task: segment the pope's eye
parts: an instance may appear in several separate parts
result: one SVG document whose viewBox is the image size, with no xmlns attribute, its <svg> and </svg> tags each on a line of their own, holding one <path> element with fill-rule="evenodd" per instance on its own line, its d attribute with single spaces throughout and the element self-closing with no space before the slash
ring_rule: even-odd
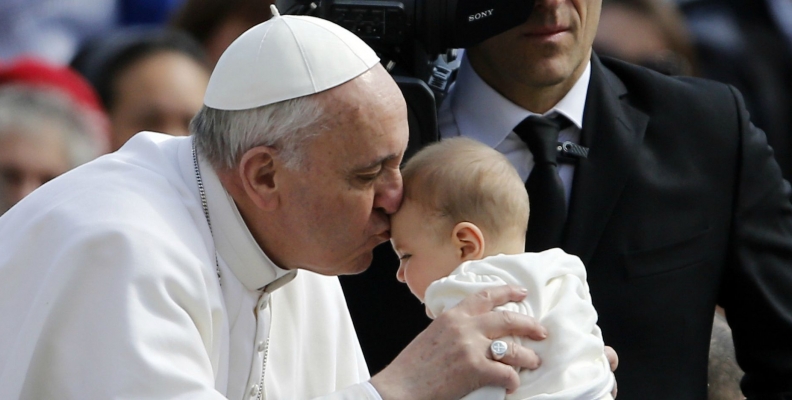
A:
<svg viewBox="0 0 792 400">
<path fill-rule="evenodd" d="M 373 181 L 377 178 L 378 174 L 373 174 L 369 175 L 364 175 L 358 176 L 358 180 L 359 179 L 363 182 L 369 182 Z"/>
</svg>

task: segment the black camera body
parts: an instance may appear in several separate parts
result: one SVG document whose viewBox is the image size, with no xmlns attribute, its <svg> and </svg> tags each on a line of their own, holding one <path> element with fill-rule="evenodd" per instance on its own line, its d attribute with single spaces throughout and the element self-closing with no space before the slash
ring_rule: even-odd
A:
<svg viewBox="0 0 792 400">
<path fill-rule="evenodd" d="M 438 140 L 437 121 L 437 108 L 445 96 L 454 78 L 458 62 L 455 49 L 471 47 L 489 38 L 521 24 L 527 20 L 534 6 L 534 0 L 320 0 L 313 2 L 309 0 L 276 0 L 277 8 L 285 15 L 309 15 L 332 21 L 356 34 L 377 52 L 383 65 L 391 74 L 403 92 L 407 103 L 410 128 L 410 146 L 407 156 L 425 144 Z"/>
</svg>

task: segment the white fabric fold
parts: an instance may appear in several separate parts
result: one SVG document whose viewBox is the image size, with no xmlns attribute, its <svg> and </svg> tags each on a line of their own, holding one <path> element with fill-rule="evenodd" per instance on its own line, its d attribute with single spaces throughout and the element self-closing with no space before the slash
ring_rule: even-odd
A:
<svg viewBox="0 0 792 400">
<path fill-rule="evenodd" d="M 523 400 L 610 399 L 610 392 L 615 381 L 605 354 L 601 332 L 596 324 L 597 314 L 592 304 L 586 279 L 586 270 L 579 259 L 558 249 L 552 249 L 539 253 L 526 253 L 514 255 L 497 255 L 463 263 L 448 276 L 431 284 L 426 291 L 425 300 L 428 312 L 436 316 L 454 306 L 467 296 L 488 288 L 508 284 L 524 287 L 529 291 L 527 297 L 521 302 L 509 303 L 499 308 L 531 316 L 538 320 L 548 331 L 548 337 L 541 341 L 534 341 L 527 338 L 504 338 L 509 342 L 515 342 L 534 350 L 542 360 L 541 366 L 534 371 L 520 370 L 521 385 L 514 393 L 507 395 L 489 388 L 474 393 L 465 399 L 519 399 Z"/>
</svg>

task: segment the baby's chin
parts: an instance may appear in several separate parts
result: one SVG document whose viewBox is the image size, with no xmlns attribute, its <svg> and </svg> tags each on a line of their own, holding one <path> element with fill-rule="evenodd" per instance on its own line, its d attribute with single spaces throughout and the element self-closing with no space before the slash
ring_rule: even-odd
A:
<svg viewBox="0 0 792 400">
<path fill-rule="evenodd" d="M 425 306 L 425 311 L 427 316 L 431 319 L 435 319 L 435 317 L 431 311 L 428 306 Z"/>
</svg>

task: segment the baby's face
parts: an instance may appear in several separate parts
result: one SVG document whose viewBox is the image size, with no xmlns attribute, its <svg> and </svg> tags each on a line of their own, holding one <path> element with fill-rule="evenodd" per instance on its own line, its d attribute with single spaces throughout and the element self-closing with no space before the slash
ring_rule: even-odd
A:
<svg viewBox="0 0 792 400">
<path fill-rule="evenodd" d="M 460 252 L 452 244 L 452 233 L 450 229 L 447 235 L 439 235 L 436 225 L 442 223 L 438 218 L 431 215 L 415 202 L 405 199 L 398 212 L 391 216 L 391 243 L 400 260 L 400 264 L 397 274 L 397 279 L 407 284 L 413 294 L 423 302 L 427 287 L 436 280 L 449 275 L 462 262 Z"/>
</svg>

